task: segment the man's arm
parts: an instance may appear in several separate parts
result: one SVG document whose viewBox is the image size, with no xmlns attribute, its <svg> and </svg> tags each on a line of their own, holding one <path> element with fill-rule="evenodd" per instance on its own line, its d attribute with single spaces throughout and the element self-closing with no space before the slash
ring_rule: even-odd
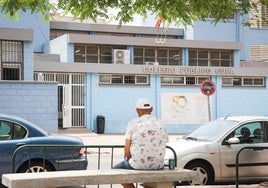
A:
<svg viewBox="0 0 268 188">
<path fill-rule="evenodd" d="M 125 141 L 124 152 L 124 157 L 126 158 L 130 158 L 131 156 L 130 150 L 131 140 L 126 139 Z"/>
</svg>

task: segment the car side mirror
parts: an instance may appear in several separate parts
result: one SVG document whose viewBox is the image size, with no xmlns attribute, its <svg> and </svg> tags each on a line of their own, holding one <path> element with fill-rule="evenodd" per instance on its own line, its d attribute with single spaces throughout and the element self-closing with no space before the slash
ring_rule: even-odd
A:
<svg viewBox="0 0 268 188">
<path fill-rule="evenodd" d="M 239 138 L 233 137 L 231 138 L 229 138 L 227 142 L 227 143 L 231 145 L 232 144 L 239 144 L 240 142 Z"/>
</svg>

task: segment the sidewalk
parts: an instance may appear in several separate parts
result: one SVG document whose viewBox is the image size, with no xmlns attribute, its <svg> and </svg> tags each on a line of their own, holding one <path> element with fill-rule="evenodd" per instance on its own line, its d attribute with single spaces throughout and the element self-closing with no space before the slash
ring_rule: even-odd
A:
<svg viewBox="0 0 268 188">
<path fill-rule="evenodd" d="M 98 134 L 91 131 L 86 128 L 68 128 L 66 129 L 59 129 L 57 133 L 58 134 L 62 134 L 78 137 L 83 140 L 84 144 L 87 145 L 124 145 L 125 141 L 124 134 Z M 182 135 L 169 135 L 169 141 L 172 141 L 177 139 L 178 138 L 182 137 Z"/>
</svg>

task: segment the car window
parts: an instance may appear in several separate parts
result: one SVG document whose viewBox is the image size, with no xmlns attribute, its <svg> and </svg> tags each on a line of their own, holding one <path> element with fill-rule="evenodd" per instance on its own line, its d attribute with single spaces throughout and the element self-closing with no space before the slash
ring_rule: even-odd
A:
<svg viewBox="0 0 268 188">
<path fill-rule="evenodd" d="M 222 133 L 229 129 L 235 124 L 238 122 L 230 120 L 222 119 L 217 119 L 201 126 L 199 128 L 195 130 L 191 133 L 185 136 L 187 137 L 184 138 L 193 138 L 197 140 L 206 141 L 212 141 L 222 135 Z"/>
<path fill-rule="evenodd" d="M 234 137 L 240 138 L 239 139 L 241 144 L 246 143 L 257 143 L 264 142 L 263 127 L 264 126 L 262 122 L 250 122 L 252 123 L 248 123 L 241 126 L 237 129 L 235 131 Z"/>
<path fill-rule="evenodd" d="M 20 125 L 10 122 L 4 121 L 0 121 L 0 140 L 10 140 L 21 139 L 25 137 L 27 133 L 26 129 Z"/>
<path fill-rule="evenodd" d="M 9 122 L 1 121 L 0 122 L 0 140 L 9 140 L 11 136 L 12 132 L 12 126 Z"/>
<path fill-rule="evenodd" d="M 21 139 L 25 137 L 27 132 L 22 126 L 16 124 L 12 125 L 14 126 L 13 137 L 11 138 L 16 139 Z"/>
</svg>

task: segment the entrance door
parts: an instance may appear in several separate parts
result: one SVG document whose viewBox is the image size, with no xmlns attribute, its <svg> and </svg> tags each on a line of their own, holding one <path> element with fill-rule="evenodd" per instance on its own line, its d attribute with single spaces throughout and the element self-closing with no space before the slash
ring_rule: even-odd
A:
<svg viewBox="0 0 268 188">
<path fill-rule="evenodd" d="M 85 120 L 85 74 L 65 73 L 35 73 L 35 80 L 38 80 L 41 74 L 42 80 L 39 81 L 53 81 L 58 82 L 58 117 L 59 127 L 67 128 L 68 127 L 86 127 Z"/>
<path fill-rule="evenodd" d="M 62 124 L 63 128 L 73 127 L 72 126 L 71 121 L 72 117 L 71 110 L 71 86 L 69 85 L 63 85 L 63 91 L 62 95 L 63 99 L 62 101 L 64 102 L 60 105 L 62 105 Z"/>
<path fill-rule="evenodd" d="M 72 127 L 84 127 L 86 123 L 85 122 L 85 101 L 86 103 L 85 96 L 85 74 L 73 74 L 69 77 L 71 77 L 70 92 L 70 98 L 71 104 L 70 108 L 71 118 L 71 123 Z"/>
</svg>

